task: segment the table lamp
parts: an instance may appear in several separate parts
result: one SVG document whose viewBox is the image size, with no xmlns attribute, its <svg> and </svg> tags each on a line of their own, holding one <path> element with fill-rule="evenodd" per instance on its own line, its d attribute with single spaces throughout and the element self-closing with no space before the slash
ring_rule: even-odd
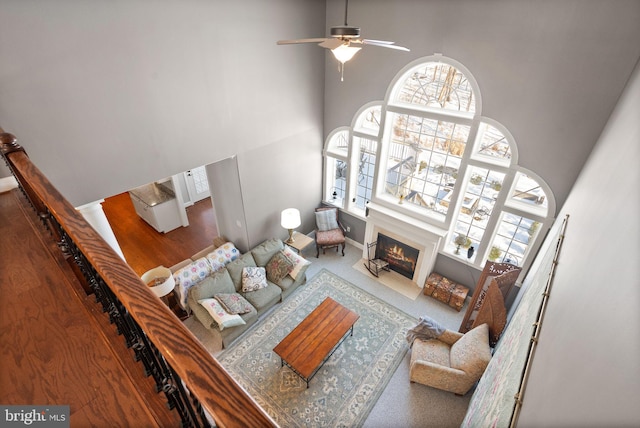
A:
<svg viewBox="0 0 640 428">
<path fill-rule="evenodd" d="M 163 266 L 159 266 L 144 273 L 141 278 L 149 287 L 157 296 L 161 298 L 171 293 L 175 286 L 175 280 L 170 270 Z"/>
<path fill-rule="evenodd" d="M 281 226 L 286 229 L 288 229 L 289 235 L 289 239 L 285 242 L 290 244 L 294 242 L 293 235 L 293 229 L 301 225 L 300 213 L 298 209 L 293 208 L 289 208 L 282 211 L 281 216 Z"/>
</svg>

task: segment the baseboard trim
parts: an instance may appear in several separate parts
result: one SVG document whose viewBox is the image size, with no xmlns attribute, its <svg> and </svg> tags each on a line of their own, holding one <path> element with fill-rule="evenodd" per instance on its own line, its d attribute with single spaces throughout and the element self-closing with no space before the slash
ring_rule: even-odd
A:
<svg viewBox="0 0 640 428">
<path fill-rule="evenodd" d="M 363 245 L 362 244 L 358 242 L 353 240 L 353 239 L 346 237 L 345 239 L 347 243 L 356 247 L 362 250 L 363 249 Z"/>
</svg>

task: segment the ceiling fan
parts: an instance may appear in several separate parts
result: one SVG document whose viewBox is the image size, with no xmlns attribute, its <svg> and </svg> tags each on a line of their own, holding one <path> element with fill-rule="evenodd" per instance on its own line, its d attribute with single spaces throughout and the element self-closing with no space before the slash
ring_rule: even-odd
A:
<svg viewBox="0 0 640 428">
<path fill-rule="evenodd" d="M 315 43 L 324 48 L 330 49 L 335 57 L 340 63 L 341 81 L 343 80 L 344 66 L 345 62 L 349 61 L 364 45 L 369 45 L 405 51 L 410 51 L 405 47 L 395 45 L 395 42 L 389 41 L 366 39 L 360 37 L 360 28 L 348 25 L 347 19 L 348 13 L 348 0 L 345 0 L 345 14 L 344 25 L 331 27 L 330 32 L 330 37 L 283 40 L 277 41 L 277 45 L 311 43 Z"/>
</svg>

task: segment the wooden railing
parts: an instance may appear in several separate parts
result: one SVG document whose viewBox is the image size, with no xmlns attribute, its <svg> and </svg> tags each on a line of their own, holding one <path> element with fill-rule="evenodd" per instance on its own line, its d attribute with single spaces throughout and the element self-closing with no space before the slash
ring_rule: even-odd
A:
<svg viewBox="0 0 640 428">
<path fill-rule="evenodd" d="M 127 346 L 132 348 L 136 359 L 142 363 L 147 374 L 153 377 L 157 391 L 164 393 L 168 407 L 178 412 L 183 426 L 191 427 L 210 426 L 206 416 L 210 416 L 216 425 L 222 427 L 268 427 L 277 425 L 244 390 L 239 386 L 184 325 L 86 221 L 31 161 L 14 136 L 0 128 L 0 152 L 30 202 L 66 257 L 72 257 L 77 271 L 117 328 L 117 332 L 123 336 Z"/>
</svg>

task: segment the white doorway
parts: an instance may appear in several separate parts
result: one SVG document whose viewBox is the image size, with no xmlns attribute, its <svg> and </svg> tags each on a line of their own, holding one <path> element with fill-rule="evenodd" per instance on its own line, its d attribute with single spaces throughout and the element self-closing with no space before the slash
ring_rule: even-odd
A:
<svg viewBox="0 0 640 428">
<path fill-rule="evenodd" d="M 184 172 L 185 179 L 188 195 L 189 203 L 192 204 L 197 202 L 210 196 L 210 191 L 205 167 L 201 166 Z"/>
</svg>

